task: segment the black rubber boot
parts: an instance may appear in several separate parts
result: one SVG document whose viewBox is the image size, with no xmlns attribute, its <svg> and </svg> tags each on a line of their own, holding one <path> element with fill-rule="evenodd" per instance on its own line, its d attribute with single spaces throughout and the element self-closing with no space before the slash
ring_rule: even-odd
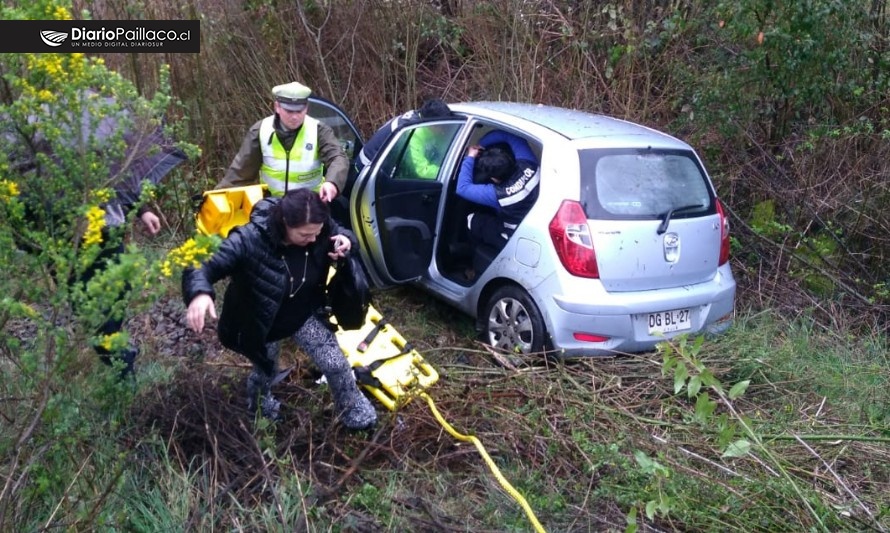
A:
<svg viewBox="0 0 890 533">
<path fill-rule="evenodd" d="M 271 386 L 274 376 L 270 376 L 255 367 L 247 379 L 247 393 L 248 399 L 247 406 L 248 410 L 251 414 L 255 414 L 258 407 L 263 417 L 275 421 L 281 421 L 280 408 L 280 402 L 271 394 Z"/>
</svg>

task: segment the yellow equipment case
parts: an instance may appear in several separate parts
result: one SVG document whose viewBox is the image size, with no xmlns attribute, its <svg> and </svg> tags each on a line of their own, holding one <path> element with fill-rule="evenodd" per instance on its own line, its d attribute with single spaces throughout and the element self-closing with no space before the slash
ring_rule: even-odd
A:
<svg viewBox="0 0 890 533">
<path fill-rule="evenodd" d="M 266 196 L 267 186 L 263 185 L 248 186 L 206 191 L 203 195 L 203 200 L 199 211 L 196 216 L 196 226 L 199 232 L 206 235 L 212 235 L 217 234 L 225 238 L 231 229 L 248 222 L 250 213 L 254 205 Z"/>
</svg>

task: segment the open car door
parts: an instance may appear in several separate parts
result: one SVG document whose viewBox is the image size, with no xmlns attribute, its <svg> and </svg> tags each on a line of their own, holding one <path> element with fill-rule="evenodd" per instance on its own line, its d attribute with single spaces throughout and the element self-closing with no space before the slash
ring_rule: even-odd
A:
<svg viewBox="0 0 890 533">
<path fill-rule="evenodd" d="M 309 101 L 308 115 L 331 127 L 335 135 L 340 142 L 351 164 L 354 158 L 363 147 L 363 141 L 359 132 L 352 121 L 339 106 L 323 98 L 315 96 L 310 96 Z"/>
<path fill-rule="evenodd" d="M 336 199 L 330 204 L 332 217 L 341 225 L 352 230 L 351 218 L 349 214 L 349 199 L 356 177 L 353 161 L 363 147 L 363 140 L 358 130 L 352 121 L 339 106 L 323 98 L 315 96 L 310 96 L 309 103 L 308 115 L 331 127 L 344 150 L 349 161 L 349 169 L 345 186 Z"/>
<path fill-rule="evenodd" d="M 433 246 L 438 230 L 438 218 L 445 187 L 457 157 L 448 157 L 464 121 L 448 119 L 414 125 L 397 132 L 390 139 L 371 164 L 364 168 L 355 185 L 352 196 L 353 227 L 359 239 L 363 261 L 375 285 L 384 286 L 402 283 L 420 278 L 428 270 L 433 253 Z"/>
</svg>

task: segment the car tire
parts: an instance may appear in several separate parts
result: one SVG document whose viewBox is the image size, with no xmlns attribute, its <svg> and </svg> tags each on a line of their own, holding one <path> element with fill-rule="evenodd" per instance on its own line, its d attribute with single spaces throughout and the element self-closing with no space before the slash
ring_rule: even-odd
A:
<svg viewBox="0 0 890 533">
<path fill-rule="evenodd" d="M 482 340 L 496 349 L 506 352 L 527 354 L 544 352 L 546 344 L 546 331 L 540 311 L 531 297 L 522 289 L 516 286 L 509 285 L 497 289 L 488 300 L 480 317 Z"/>
</svg>

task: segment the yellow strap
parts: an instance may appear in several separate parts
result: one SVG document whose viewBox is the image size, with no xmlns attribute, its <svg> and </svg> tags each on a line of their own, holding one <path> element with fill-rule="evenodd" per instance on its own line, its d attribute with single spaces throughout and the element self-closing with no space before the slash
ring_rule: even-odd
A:
<svg viewBox="0 0 890 533">
<path fill-rule="evenodd" d="M 459 433 L 442 417 L 431 398 L 425 391 L 437 381 L 439 376 L 435 369 L 425 361 L 420 353 L 415 349 L 389 323 L 377 329 L 377 333 L 362 351 L 357 348 L 361 342 L 367 339 L 369 334 L 384 317 L 371 305 L 364 325 L 360 329 L 348 331 L 338 328 L 336 335 L 339 344 L 352 367 L 372 367 L 375 362 L 383 362 L 371 373 L 379 382 L 379 387 L 366 384 L 362 385 L 393 412 L 419 395 L 427 402 L 434 416 L 446 431 L 458 440 L 473 443 L 502 487 L 520 504 L 537 532 L 546 533 L 525 499 L 505 478 L 476 437 Z"/>
<path fill-rule="evenodd" d="M 536 517 L 533 511 L 523 496 L 507 481 L 482 445 L 477 437 L 470 435 L 465 435 L 458 432 L 444 419 L 437 409 L 431 397 L 423 391 L 418 395 L 423 398 L 428 404 L 434 416 L 444 429 L 456 439 L 466 442 L 472 442 L 489 467 L 492 472 L 501 485 L 521 506 L 537 532 L 547 533 Z"/>
</svg>

